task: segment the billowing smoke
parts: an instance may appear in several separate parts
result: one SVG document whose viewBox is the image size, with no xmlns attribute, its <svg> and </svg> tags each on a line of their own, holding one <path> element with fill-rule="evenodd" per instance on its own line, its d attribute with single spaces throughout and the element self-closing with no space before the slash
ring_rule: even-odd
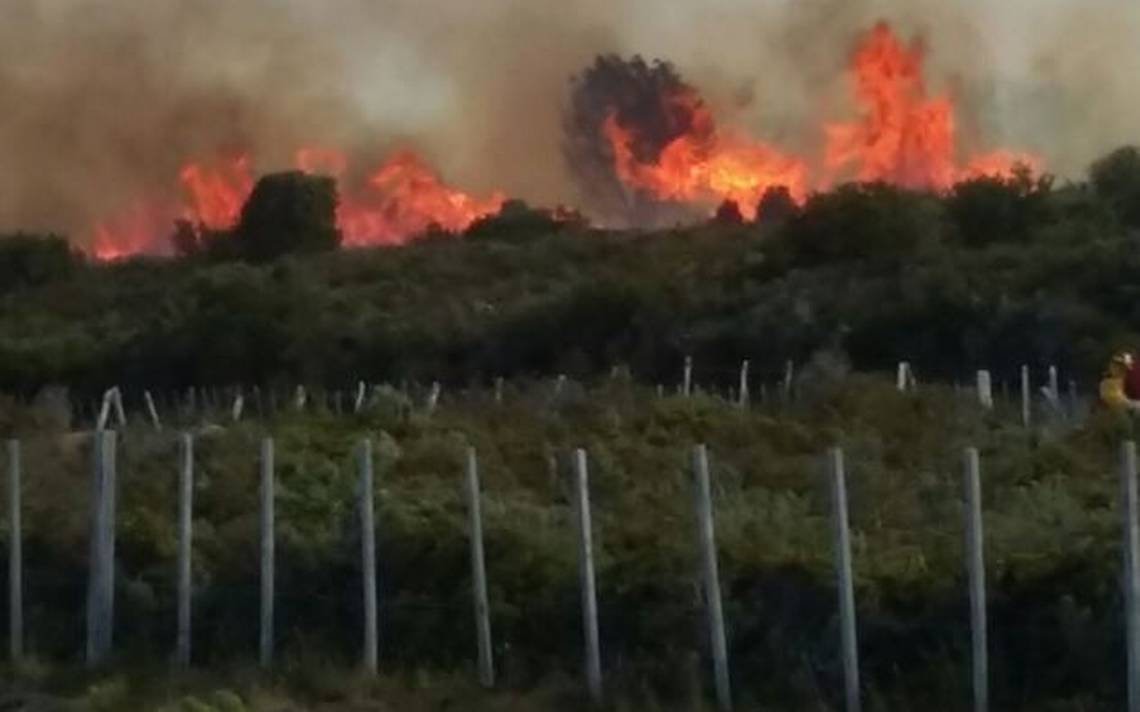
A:
<svg viewBox="0 0 1140 712">
<path fill-rule="evenodd" d="M 0 30 L 0 157 L 0 227 L 67 231 L 81 240 L 88 226 L 143 199 L 173 199 L 180 166 L 190 158 L 226 157 L 249 151 L 267 163 L 281 162 L 301 142 L 355 135 L 360 129 L 360 116 L 352 100 L 334 78 L 344 74 L 342 60 L 291 16 L 264 0 L 232 2 L 172 0 L 157 3 L 111 2 L 100 0 L 8 0 Z"/>
<path fill-rule="evenodd" d="M 1140 139 L 1140 105 L 1128 79 L 1140 71 L 1140 4 L 1118 0 L 959 0 L 710 0 L 662 4 L 657 0 L 481 0 L 477 4 L 439 0 L 168 0 L 5 0 L 0 37 L 0 231 L 18 228 L 65 231 L 82 242 L 93 224 L 144 199 L 180 199 L 179 169 L 187 161 L 232 160 L 234 153 L 249 153 L 256 173 L 288 167 L 299 146 L 333 146 L 348 152 L 361 173 L 371 170 L 396 149 L 413 149 L 450 184 L 482 197 L 496 190 L 540 204 L 565 203 L 608 213 L 618 193 L 583 182 L 585 166 L 568 169 L 563 129 L 576 85 L 567 83 L 604 54 L 668 58 L 711 109 L 719 130 L 732 127 L 802 157 L 821 150 L 820 121 L 851 119 L 853 109 L 844 72 L 855 38 L 881 18 L 889 20 L 904 38 L 924 36 L 931 94 L 950 93 L 961 108 L 959 135 L 979 145 L 1008 144 L 1040 154 L 1049 170 L 1078 177 L 1089 160 L 1121 143 Z"/>
</svg>

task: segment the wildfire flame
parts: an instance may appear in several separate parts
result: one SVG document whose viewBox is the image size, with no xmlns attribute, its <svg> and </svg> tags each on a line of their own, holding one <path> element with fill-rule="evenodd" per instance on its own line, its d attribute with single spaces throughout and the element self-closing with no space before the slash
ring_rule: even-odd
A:
<svg viewBox="0 0 1140 712">
<path fill-rule="evenodd" d="M 928 97 L 923 70 L 924 50 L 920 43 L 905 45 L 886 23 L 879 23 L 863 37 L 853 55 L 849 70 L 862 116 L 855 122 L 825 126 L 826 141 L 825 168 L 829 179 L 846 169 L 854 168 L 856 180 L 890 182 L 904 187 L 922 189 L 945 189 L 962 180 L 986 175 L 1011 176 L 1018 163 L 1034 169 L 1040 164 L 1034 157 L 1003 150 L 967 158 L 965 166 L 959 166 L 956 142 L 955 108 L 949 96 Z"/>
<path fill-rule="evenodd" d="M 483 200 L 448 187 L 416 154 L 406 150 L 395 154 L 373 172 L 366 184 L 357 190 L 346 190 L 344 183 L 337 218 L 347 246 L 358 246 L 402 244 L 433 227 L 448 231 L 462 231 L 476 220 L 499 210 L 506 197 L 498 192 Z M 172 215 L 215 231 L 232 228 L 238 221 L 243 206 L 255 184 L 248 155 L 216 164 L 188 163 L 180 170 L 179 180 L 184 202 L 180 208 L 161 204 L 138 204 L 112 219 L 100 223 L 94 227 L 91 252 L 98 260 L 113 260 L 145 252 L 169 251 L 163 240 L 171 229 Z M 330 175 L 343 181 L 348 169 L 348 157 L 336 150 L 308 146 L 297 151 L 294 160 L 296 169 L 309 173 Z"/>
<path fill-rule="evenodd" d="M 823 129 L 825 142 L 822 171 L 813 176 L 807 159 L 792 156 L 741 134 L 718 129 L 709 110 L 692 92 L 681 91 L 662 100 L 685 108 L 694 118 L 688 131 L 672 140 L 653 160 L 639 161 L 633 150 L 640 128 L 620 122 L 615 112 L 610 114 L 601 129 L 613 152 L 615 174 L 628 188 L 640 190 L 659 200 L 703 204 L 708 208 L 727 199 L 736 202 L 744 218 L 753 219 L 760 198 L 769 187 L 785 186 L 796 201 L 801 203 L 809 190 L 826 188 L 842 176 L 862 181 L 882 181 L 908 188 L 944 190 L 961 181 L 982 176 L 1011 177 L 1019 165 L 1038 173 L 1041 161 L 1030 155 L 1003 150 L 968 157 L 959 165 L 954 104 L 949 96 L 928 96 L 923 70 L 924 52 L 919 42 L 906 46 L 886 23 L 880 23 L 860 38 L 849 68 L 860 116 L 854 122 L 826 124 Z"/>
<path fill-rule="evenodd" d="M 338 211 L 338 221 L 347 246 L 393 245 L 402 243 L 433 228 L 454 232 L 462 231 L 479 218 L 499 211 L 506 197 L 499 191 L 484 199 L 450 188 L 415 154 L 407 150 L 393 155 L 369 177 L 364 187 L 343 196 Z M 319 165 L 329 166 L 328 172 L 337 177 L 342 177 L 347 160 L 336 152 L 309 149 L 298 154 L 298 167 L 314 172 Z"/>
<path fill-rule="evenodd" d="M 236 223 L 243 205 L 253 188 L 254 182 L 250 169 L 250 159 L 243 155 L 229 163 L 216 167 L 209 167 L 196 163 L 187 164 L 180 172 L 180 181 L 189 201 L 183 212 L 183 219 L 215 229 L 224 229 Z"/>
<path fill-rule="evenodd" d="M 807 164 L 801 160 L 782 154 L 772 147 L 739 134 L 718 131 L 710 111 L 695 97 L 687 93 L 667 98 L 684 106 L 693 118 L 691 129 L 665 146 L 655 162 L 638 162 L 632 149 L 638 128 L 622 126 L 613 112 L 607 117 L 602 129 L 613 150 L 617 176 L 627 185 L 648 192 L 657 199 L 681 202 L 716 202 L 731 200 L 737 203 L 744 218 L 753 219 L 762 194 L 770 187 L 786 186 L 796 199 L 804 198 L 807 186 Z"/>
<path fill-rule="evenodd" d="M 823 124 L 822 164 L 812 171 L 813 160 L 789 154 L 736 130 L 720 127 L 695 90 L 677 79 L 663 89 L 656 105 L 680 132 L 670 132 L 661 146 L 661 126 L 651 126 L 636 112 L 619 113 L 614 106 L 599 128 L 613 161 L 613 172 L 624 186 L 657 200 L 711 207 L 725 201 L 735 201 L 743 218 L 754 219 L 761 198 L 769 188 L 784 187 L 798 203 L 811 191 L 828 187 L 838 180 L 883 181 L 909 188 L 944 191 L 959 181 L 982 176 L 1012 177 L 1020 166 L 1039 173 L 1041 162 L 1033 156 L 1005 150 L 963 155 L 957 143 L 954 100 L 948 95 L 929 96 L 924 75 L 924 50 L 920 43 L 905 44 L 886 23 L 879 23 L 860 37 L 848 67 L 859 115 L 854 121 Z M 349 159 L 337 150 L 308 146 L 296 152 L 294 164 L 299 170 L 336 176 L 341 189 L 337 220 L 348 246 L 401 244 L 434 228 L 459 232 L 479 218 L 499 211 L 505 199 L 499 191 L 483 199 L 447 186 L 420 157 L 409 151 L 397 152 L 359 184 L 347 180 Z M 248 155 L 218 163 L 189 162 L 179 173 L 183 204 L 139 204 L 93 228 L 92 252 L 98 259 L 111 259 L 147 251 L 161 251 L 173 215 L 216 231 L 233 227 L 255 183 Z"/>
</svg>

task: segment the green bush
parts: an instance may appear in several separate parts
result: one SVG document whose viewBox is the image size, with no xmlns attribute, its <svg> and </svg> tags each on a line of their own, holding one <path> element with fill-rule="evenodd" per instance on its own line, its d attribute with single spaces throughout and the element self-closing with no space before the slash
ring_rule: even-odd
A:
<svg viewBox="0 0 1140 712">
<path fill-rule="evenodd" d="M 336 222 L 337 193 L 335 180 L 325 176 L 315 176 L 295 171 L 264 176 L 257 183 L 242 209 L 241 217 L 233 233 L 233 248 L 241 258 L 257 262 L 271 260 L 290 253 L 328 251 L 340 245 L 341 235 Z"/>
<path fill-rule="evenodd" d="M 1140 149 L 1135 146 L 1124 146 L 1095 161 L 1089 169 L 1090 182 L 1098 194 L 1111 205 L 1122 223 L 1132 228 L 1140 227 Z"/>
<path fill-rule="evenodd" d="M 581 624 L 572 494 L 565 458 L 577 446 L 588 450 L 605 676 L 620 697 L 644 692 L 670 708 L 701 691 L 706 650 L 688 456 L 693 443 L 709 445 L 720 567 L 736 693 L 741 704 L 793 710 L 838 701 L 842 673 L 836 638 L 829 493 L 821 471 L 821 452 L 835 442 L 846 448 L 863 673 L 868 690 L 895 706 L 957 707 L 968 699 L 967 610 L 962 568 L 960 469 L 965 445 L 982 449 L 995 706 L 1032 710 L 1048 701 L 1084 698 L 1100 709 L 1120 704 L 1117 493 L 1114 458 L 1125 423 L 1094 419 L 1079 427 L 1048 426 L 1029 436 L 1017 423 L 1016 406 L 1000 402 L 997 413 L 982 413 L 970 397 L 936 385 L 901 395 L 888 380 L 848 374 L 829 379 L 793 404 L 766 403 L 745 411 L 713 397 L 665 398 L 620 380 L 568 385 L 564 400 L 552 402 L 548 384 L 513 386 L 500 406 L 485 392 L 451 395 L 433 415 L 370 411 L 355 417 L 283 411 L 274 420 L 201 433 L 196 444 L 194 660 L 199 669 L 222 671 L 253 659 L 258 637 L 258 441 L 272 432 L 277 448 L 277 645 L 284 678 L 303 699 L 350 701 L 346 673 L 359 660 L 361 605 L 354 446 L 364 437 L 389 432 L 377 450 L 374 498 L 377 510 L 383 668 L 391 675 L 468 670 L 474 651 L 466 513 L 461 486 L 465 445 L 477 447 L 483 488 L 485 539 L 496 662 L 503 688 L 526 690 L 580 669 Z M 168 656 L 173 641 L 177 430 L 185 425 L 171 414 L 166 435 L 140 425 L 121 434 L 116 660 L 126 668 Z M 89 452 L 83 439 L 50 437 L 25 439 L 25 550 L 28 560 L 27 621 L 32 655 L 56 663 L 74 659 L 81 641 L 87 527 L 85 517 Z M 140 692 L 118 678 L 91 686 L 90 704 L 112 708 Z M 197 702 L 219 708 L 212 698 L 195 694 Z"/>
<path fill-rule="evenodd" d="M 796 264 L 808 266 L 872 256 L 901 258 L 909 256 L 923 244 L 938 243 L 943 233 L 942 207 L 934 197 L 901 189 L 882 183 L 865 184 L 845 184 L 830 192 L 814 194 L 808 199 L 801 212 L 786 225 L 783 236 Z"/>
<path fill-rule="evenodd" d="M 65 238 L 53 235 L 44 236 L 25 233 L 0 235 L 0 292 L 23 286 L 39 286 L 54 280 L 66 279 L 74 274 L 82 261 L 78 253 L 73 250 Z"/>
</svg>

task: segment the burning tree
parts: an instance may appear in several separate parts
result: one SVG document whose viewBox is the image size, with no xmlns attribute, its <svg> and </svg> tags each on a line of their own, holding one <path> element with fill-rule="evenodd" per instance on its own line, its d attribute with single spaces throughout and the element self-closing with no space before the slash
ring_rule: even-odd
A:
<svg viewBox="0 0 1140 712">
<path fill-rule="evenodd" d="M 608 123 L 638 127 L 627 148 L 634 161 L 645 164 L 657 162 L 666 146 L 685 135 L 707 136 L 712 127 L 703 123 L 702 105 L 695 89 L 686 84 L 671 64 L 658 60 L 648 64 L 640 55 L 627 60 L 616 55 L 601 55 L 580 75 L 572 78 L 570 100 L 563 119 L 564 136 L 563 153 L 568 166 L 589 208 L 607 221 L 623 224 L 645 224 L 659 221 L 667 208 L 666 201 L 651 192 L 627 185 L 617 169 L 616 148 L 606 136 L 604 128 Z"/>
</svg>

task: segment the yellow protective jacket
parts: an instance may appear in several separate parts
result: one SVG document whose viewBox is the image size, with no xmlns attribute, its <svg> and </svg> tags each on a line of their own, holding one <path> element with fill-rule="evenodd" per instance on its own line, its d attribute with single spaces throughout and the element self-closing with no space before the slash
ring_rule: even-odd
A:
<svg viewBox="0 0 1140 712">
<path fill-rule="evenodd" d="M 1109 373 L 1102 378 L 1099 388 L 1100 401 L 1110 410 L 1121 412 L 1127 411 L 1130 403 L 1125 392 L 1123 375 Z"/>
</svg>

